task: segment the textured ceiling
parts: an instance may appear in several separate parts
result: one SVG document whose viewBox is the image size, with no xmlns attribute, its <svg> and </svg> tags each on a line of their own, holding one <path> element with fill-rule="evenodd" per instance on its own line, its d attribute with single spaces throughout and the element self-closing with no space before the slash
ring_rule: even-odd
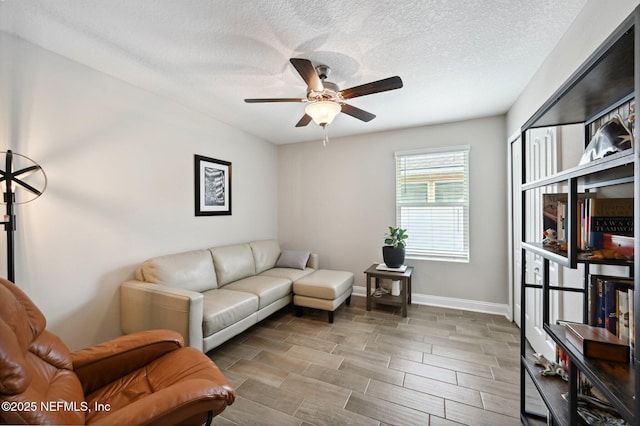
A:
<svg viewBox="0 0 640 426">
<path fill-rule="evenodd" d="M 341 113 L 330 127 L 331 137 L 417 126 L 505 113 L 585 4 L 587 0 L 358 0 L 81 0 L 0 0 L 0 29 L 93 68 L 203 112 L 233 126 L 277 144 L 321 139 L 323 131 L 313 123 L 303 128 L 293 127 L 304 113 L 304 103 L 246 104 L 244 98 L 275 97 L 305 97 L 306 85 L 288 62 L 290 57 L 301 57 L 333 68 L 329 80 L 345 88 L 396 75 L 405 81 L 402 89 L 361 97 L 348 102 L 378 116 L 368 124 Z"/>
</svg>

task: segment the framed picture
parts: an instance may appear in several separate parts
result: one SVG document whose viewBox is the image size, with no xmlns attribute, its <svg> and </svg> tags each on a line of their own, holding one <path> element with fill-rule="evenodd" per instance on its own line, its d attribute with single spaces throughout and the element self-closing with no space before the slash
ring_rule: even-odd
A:
<svg viewBox="0 0 640 426">
<path fill-rule="evenodd" d="M 220 215 L 231 215 L 231 197 L 232 193 L 231 188 L 231 178 L 232 166 L 231 162 L 195 155 L 195 216 Z"/>
</svg>

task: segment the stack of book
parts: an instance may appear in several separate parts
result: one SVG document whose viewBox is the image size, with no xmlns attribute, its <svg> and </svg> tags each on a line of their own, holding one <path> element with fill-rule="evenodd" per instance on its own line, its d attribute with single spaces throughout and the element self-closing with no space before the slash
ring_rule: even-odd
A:
<svg viewBox="0 0 640 426">
<path fill-rule="evenodd" d="M 615 258 L 633 259 L 633 243 L 633 198 L 595 198 L 595 193 L 579 193 L 577 204 L 577 235 L 576 241 L 578 249 L 584 251 L 591 249 L 603 249 L 615 252 Z M 566 223 L 568 197 L 566 193 L 557 193 L 555 194 L 543 194 L 543 230 L 552 229 L 556 231 L 556 237 L 558 241 L 567 241 L 567 221 Z"/>
<path fill-rule="evenodd" d="M 633 321 L 634 309 L 634 281 L 630 278 L 600 275 L 592 275 L 590 289 L 590 318 L 589 322 L 593 326 L 604 329 L 630 346 L 634 347 L 634 325 Z"/>
</svg>

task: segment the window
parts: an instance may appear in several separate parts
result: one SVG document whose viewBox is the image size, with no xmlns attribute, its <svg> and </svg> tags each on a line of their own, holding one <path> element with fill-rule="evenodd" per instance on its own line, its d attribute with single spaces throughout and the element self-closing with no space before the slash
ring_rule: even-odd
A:
<svg viewBox="0 0 640 426">
<path fill-rule="evenodd" d="M 409 236 L 406 249 L 407 257 L 412 258 L 468 262 L 469 258 L 469 221 L 468 168 L 469 146 L 442 149 L 396 153 L 396 193 L 397 223 L 402 228 L 406 228 Z"/>
</svg>

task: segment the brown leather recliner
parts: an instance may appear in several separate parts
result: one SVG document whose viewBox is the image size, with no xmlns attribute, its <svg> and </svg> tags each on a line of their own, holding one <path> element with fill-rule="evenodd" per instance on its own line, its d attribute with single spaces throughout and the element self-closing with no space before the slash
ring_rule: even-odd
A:
<svg viewBox="0 0 640 426">
<path fill-rule="evenodd" d="M 12 283 L 0 277 L 0 423 L 17 424 L 107 424 L 111 425 L 184 424 L 202 424 L 221 412 L 235 400 L 235 393 L 221 372 L 207 356 L 193 348 L 183 346 L 181 334 L 167 330 L 155 330 L 128 335 L 72 353 L 58 337 L 45 329 L 46 320 L 42 313 L 22 291 Z"/>
</svg>

